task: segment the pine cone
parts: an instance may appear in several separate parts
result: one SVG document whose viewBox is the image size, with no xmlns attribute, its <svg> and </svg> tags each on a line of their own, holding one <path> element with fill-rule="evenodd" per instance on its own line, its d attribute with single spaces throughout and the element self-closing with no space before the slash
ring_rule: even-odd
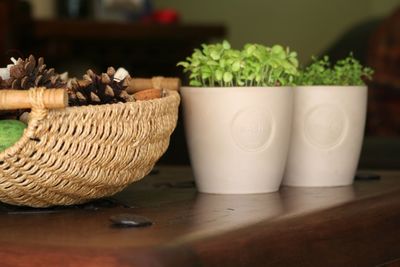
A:
<svg viewBox="0 0 400 267">
<path fill-rule="evenodd" d="M 83 77 L 83 80 L 72 80 L 68 86 L 69 102 L 69 106 L 94 105 L 122 102 L 134 101 L 133 96 L 129 95 L 126 90 L 126 87 L 123 80 L 113 79 L 116 72 L 113 67 L 109 67 L 106 73 L 98 75 L 89 69 Z"/>
<path fill-rule="evenodd" d="M 20 58 L 17 61 L 10 69 L 10 78 L 6 80 L 0 80 L 0 88 L 24 89 L 28 89 L 32 87 L 60 88 L 66 86 L 66 82 L 61 79 L 59 74 L 55 73 L 54 68 L 46 69 L 46 65 L 44 64 L 44 60 L 41 56 L 36 62 L 35 56 L 31 55 L 26 59 L 24 60 Z"/>
</svg>

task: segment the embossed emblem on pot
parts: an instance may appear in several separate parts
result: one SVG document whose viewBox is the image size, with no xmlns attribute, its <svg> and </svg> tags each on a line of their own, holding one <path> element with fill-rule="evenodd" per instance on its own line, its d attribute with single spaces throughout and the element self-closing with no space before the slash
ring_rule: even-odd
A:
<svg viewBox="0 0 400 267">
<path fill-rule="evenodd" d="M 307 141 L 311 144 L 321 149 L 330 149 L 340 144 L 343 140 L 347 131 L 348 124 L 348 120 L 345 114 L 339 107 L 332 105 L 320 105 L 313 108 L 306 114 L 303 128 L 304 132 L 304 136 Z"/>
<path fill-rule="evenodd" d="M 255 108 L 257 107 L 251 107 L 240 110 L 234 117 L 231 124 L 231 129 L 232 137 L 234 141 L 242 150 L 250 152 L 256 152 L 261 151 L 267 148 L 273 135 L 274 129 L 274 122 L 273 118 L 269 112 L 265 110 L 265 107 Z"/>
</svg>

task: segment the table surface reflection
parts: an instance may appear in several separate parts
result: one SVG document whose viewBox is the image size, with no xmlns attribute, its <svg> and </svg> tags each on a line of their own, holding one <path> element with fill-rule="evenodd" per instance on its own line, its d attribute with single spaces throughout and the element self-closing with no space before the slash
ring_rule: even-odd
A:
<svg viewBox="0 0 400 267">
<path fill-rule="evenodd" d="M 0 211 L 0 256 L 11 266 L 25 266 L 25 257 L 32 256 L 37 260 L 37 266 L 57 262 L 57 266 L 62 266 L 60 259 L 67 267 L 69 262 L 91 266 L 151 266 L 219 266 L 228 263 L 232 266 L 264 266 L 267 251 L 251 245 L 275 242 L 278 247 L 284 240 L 306 246 L 299 255 L 294 252 L 281 254 L 299 257 L 308 251 L 312 253 L 311 245 L 315 240 L 325 246 L 334 245 L 340 247 L 344 244 L 355 246 L 366 238 L 361 231 L 357 237 L 357 229 L 363 229 L 379 236 L 379 232 L 370 231 L 369 227 L 379 227 L 382 222 L 391 225 L 381 225 L 387 229 L 400 228 L 399 212 L 391 211 L 400 206 L 400 171 L 374 171 L 382 176 L 380 180 L 357 181 L 351 186 L 327 188 L 306 188 L 282 187 L 280 191 L 275 193 L 244 195 L 222 195 L 197 193 L 191 169 L 185 166 L 158 166 L 154 174 L 148 176 L 113 197 L 120 205 L 111 208 L 85 209 L 68 208 L 44 210 Z M 153 222 L 153 226 L 140 228 L 121 228 L 112 226 L 109 217 L 123 213 L 127 213 L 145 216 Z M 364 262 L 376 264 L 400 258 L 400 249 L 395 248 L 390 250 L 392 240 L 384 239 L 382 245 L 387 252 L 376 251 L 379 247 L 374 247 L 376 256 L 372 256 Z M 273 266 L 289 266 L 291 261 L 275 255 L 269 257 Z M 337 237 L 347 231 L 356 234 L 350 243 L 344 239 L 331 241 L 333 235 Z M 301 264 L 296 258 L 292 260 L 300 266 L 315 266 L 305 255 Z M 399 229 L 391 234 L 394 240 L 400 236 Z M 223 255 L 228 255 L 225 263 Z M 246 246 L 250 252 L 246 255 Z M 325 262 L 323 266 L 331 266 Z M 339 263 L 333 261 L 333 266 Z M 259 260 L 252 260 L 258 256 Z"/>
</svg>

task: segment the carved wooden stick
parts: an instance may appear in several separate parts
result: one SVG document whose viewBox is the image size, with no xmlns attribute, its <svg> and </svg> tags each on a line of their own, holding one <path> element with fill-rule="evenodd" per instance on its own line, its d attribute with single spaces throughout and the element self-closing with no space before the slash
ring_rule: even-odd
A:
<svg viewBox="0 0 400 267">
<path fill-rule="evenodd" d="M 24 109 L 28 109 L 32 108 L 32 102 L 31 104 L 30 94 L 28 90 L 0 90 L 0 110 L 9 110 Z M 48 109 L 64 108 L 64 107 L 68 106 L 68 97 L 66 89 L 46 89 L 43 93 L 43 103 L 45 108 Z"/>
<path fill-rule="evenodd" d="M 142 90 L 155 88 L 153 89 L 162 89 L 175 90 L 175 91 L 179 90 L 181 83 L 180 79 L 178 78 L 160 77 L 155 77 L 151 78 L 127 78 L 125 82 L 127 87 L 127 92 L 131 94 L 135 93 Z"/>
</svg>

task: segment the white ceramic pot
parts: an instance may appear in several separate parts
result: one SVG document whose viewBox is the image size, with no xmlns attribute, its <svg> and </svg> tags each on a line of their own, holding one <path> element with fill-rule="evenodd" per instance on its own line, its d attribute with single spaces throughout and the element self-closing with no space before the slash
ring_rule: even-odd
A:
<svg viewBox="0 0 400 267">
<path fill-rule="evenodd" d="M 323 187 L 328 186 L 340 186 L 352 184 L 357 167 L 362 145 L 366 117 L 367 95 L 367 88 L 363 86 L 303 86 L 294 88 L 294 104 L 293 123 L 290 150 L 283 184 L 291 186 Z"/>
<path fill-rule="evenodd" d="M 192 166 L 198 190 L 205 193 L 239 194 L 273 192 L 277 191 L 282 181 L 287 155 L 290 136 L 293 96 L 292 87 L 214 87 L 210 88 L 188 87 L 182 87 L 181 90 L 186 137 Z"/>
</svg>

